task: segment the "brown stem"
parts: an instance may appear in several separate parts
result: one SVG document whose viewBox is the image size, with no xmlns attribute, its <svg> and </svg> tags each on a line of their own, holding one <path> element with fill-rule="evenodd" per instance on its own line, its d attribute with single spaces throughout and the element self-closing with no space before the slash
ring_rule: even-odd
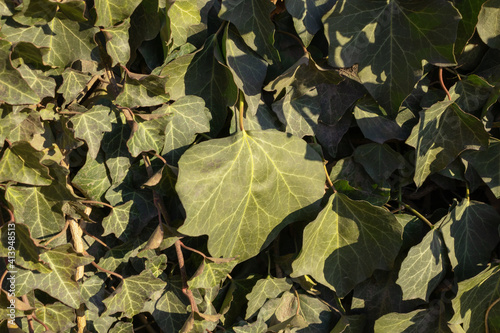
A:
<svg viewBox="0 0 500 333">
<path fill-rule="evenodd" d="M 185 266 L 184 262 L 184 258 L 182 252 L 181 243 L 180 239 L 175 242 L 175 247 L 178 260 L 182 283 L 182 291 L 188 298 L 191 305 L 192 312 L 198 312 L 198 308 L 191 290 L 189 288 L 188 290 L 187 279 L 187 275 Z"/>
<path fill-rule="evenodd" d="M 50 329 L 44 322 L 37 318 L 36 314 L 33 311 L 32 315 L 33 319 L 43 326 L 45 330 L 46 331 L 50 331 Z"/>
<path fill-rule="evenodd" d="M 82 232 L 86 235 L 92 238 L 99 243 L 105 247 L 109 249 L 111 249 L 108 245 L 101 240 L 95 236 L 94 236 L 89 233 L 84 229 L 82 227 Z"/>
<path fill-rule="evenodd" d="M 123 276 L 119 274 L 108 270 L 101 267 L 94 262 L 90 263 L 97 269 L 109 274 L 117 277 L 121 279 L 122 280 L 124 280 Z M 87 252 L 86 254 L 88 254 Z"/>
<path fill-rule="evenodd" d="M 144 314 L 142 314 L 142 313 L 138 315 L 139 320 L 143 323 L 143 325 L 142 327 L 146 329 L 149 333 L 157 333 L 150 325 L 147 318 Z"/>
<path fill-rule="evenodd" d="M 180 245 L 184 248 L 188 250 L 198 254 L 204 258 L 207 258 L 207 256 L 203 253 L 202 252 L 190 247 L 186 246 L 183 242 L 179 240 Z"/>
<path fill-rule="evenodd" d="M 34 311 L 32 314 L 28 314 L 27 317 L 29 331 L 30 333 L 34 333 L 34 329 L 33 318 L 34 314 L 35 316 Z M 31 307 L 31 306 L 27 297 L 27 295 L 23 295 L 21 298 L 23 302 L 27 304 L 27 305 Z"/>
<path fill-rule="evenodd" d="M 485 314 L 485 333 L 489 333 L 488 322 L 488 317 L 491 310 L 499 301 L 500 303 L 500 298 L 499 298 L 494 301 L 494 302 L 489 305 Z"/>
<path fill-rule="evenodd" d="M 450 101 L 452 100 L 451 95 L 450 95 L 448 90 L 445 85 L 443 79 L 443 69 L 441 66 L 439 69 L 439 79 L 441 86 L 446 93 Z"/>
</svg>

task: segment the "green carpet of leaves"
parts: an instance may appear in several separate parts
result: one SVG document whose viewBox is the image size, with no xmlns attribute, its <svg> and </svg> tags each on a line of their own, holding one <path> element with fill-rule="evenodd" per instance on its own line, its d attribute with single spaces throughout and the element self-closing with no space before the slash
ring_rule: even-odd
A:
<svg viewBox="0 0 500 333">
<path fill-rule="evenodd" d="M 91 0 L 0 0 L 0 254 L 1 260 L 0 331 L 129 333 L 136 332 L 231 333 L 500 332 L 500 0 L 284 0 Z"/>
</svg>

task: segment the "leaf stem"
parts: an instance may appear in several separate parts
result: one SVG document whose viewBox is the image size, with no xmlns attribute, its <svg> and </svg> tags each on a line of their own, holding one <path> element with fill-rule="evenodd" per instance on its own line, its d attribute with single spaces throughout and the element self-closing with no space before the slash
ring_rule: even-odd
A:
<svg viewBox="0 0 500 333">
<path fill-rule="evenodd" d="M 244 132 L 245 132 L 243 119 L 244 119 L 244 94 L 242 90 L 240 90 L 239 93 L 239 126 L 241 131 Z"/>
<path fill-rule="evenodd" d="M 100 270 L 106 273 L 117 277 L 121 279 L 122 280 L 124 280 L 124 278 L 123 276 L 119 274 L 108 270 L 103 268 L 97 264 L 94 261 L 90 263 L 92 264 L 92 265 L 99 270 Z M 88 255 L 88 253 L 86 252 L 84 253 Z"/>
<path fill-rule="evenodd" d="M 36 321 L 43 326 L 46 331 L 50 331 L 50 329 L 44 322 L 37 318 L 36 314 L 35 313 L 34 311 L 32 314 L 32 318 Z"/>
<path fill-rule="evenodd" d="M 60 232 L 47 241 L 44 245 L 45 246 L 47 245 L 54 240 L 59 237 L 66 233 L 66 231 L 69 225 L 69 220 L 66 220 L 65 226 L 64 227 L 61 232 Z"/>
<path fill-rule="evenodd" d="M 178 240 L 175 243 L 175 247 L 178 260 L 182 283 L 182 292 L 186 295 L 189 300 L 191 307 L 192 312 L 199 312 L 198 308 L 191 290 L 189 288 L 188 290 L 187 279 L 187 275 L 184 260 L 183 254 L 182 253 L 181 242 L 182 241 Z"/>
<path fill-rule="evenodd" d="M 338 193 L 337 192 L 329 175 L 328 172 L 326 165 L 325 160 L 322 161 L 324 161 L 323 165 L 326 177 L 326 179 L 330 188 L 332 189 L 334 193 Z"/>
<path fill-rule="evenodd" d="M 451 102 L 452 99 L 450 94 L 444 83 L 443 78 L 443 69 L 441 66 L 439 69 L 439 79 L 441 86 L 446 93 L 448 97 L 448 98 Z"/>
<path fill-rule="evenodd" d="M 470 199 L 470 188 L 468 183 L 466 180 L 465 185 L 465 198 L 469 203 Z"/>
<path fill-rule="evenodd" d="M 34 333 L 34 329 L 33 318 L 34 312 L 27 314 L 28 329 L 30 333 Z M 31 307 L 31 306 L 28 299 L 26 295 L 22 295 L 21 298 L 21 300 L 29 306 Z"/>
<path fill-rule="evenodd" d="M 433 224 L 420 213 L 412 207 L 409 205 L 401 201 L 400 200 L 400 204 L 404 206 L 405 208 L 409 210 L 416 216 L 424 222 L 432 229 L 434 228 Z"/>
<path fill-rule="evenodd" d="M 206 259 L 207 257 L 205 254 L 200 251 L 193 248 L 186 246 L 180 239 L 179 241 L 180 245 L 187 250 L 191 251 L 198 254 L 204 258 Z"/>
<path fill-rule="evenodd" d="M 500 298 L 497 299 L 489 305 L 485 314 L 485 333 L 489 333 L 488 322 L 488 320 L 489 314 L 492 308 L 499 302 L 500 302 Z"/>
</svg>

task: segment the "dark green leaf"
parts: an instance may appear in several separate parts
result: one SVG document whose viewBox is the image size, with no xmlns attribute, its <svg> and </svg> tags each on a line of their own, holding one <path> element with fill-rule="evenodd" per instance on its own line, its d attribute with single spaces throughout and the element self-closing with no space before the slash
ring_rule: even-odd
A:
<svg viewBox="0 0 500 333">
<path fill-rule="evenodd" d="M 477 30 L 479 35 L 484 42 L 489 46 L 493 48 L 500 49 L 500 26 L 498 23 L 500 19 L 500 0 L 488 0 L 483 5 L 479 14 L 477 26 Z"/>
<path fill-rule="evenodd" d="M 44 153 L 36 150 L 27 142 L 17 142 L 5 150 L 0 162 L 0 182 L 14 181 L 20 183 L 32 185 L 46 186 L 52 184 L 52 179 L 49 174 L 49 170 L 45 165 L 40 164 L 40 160 L 44 157 Z"/>
<path fill-rule="evenodd" d="M 470 163 L 479 174 L 483 180 L 490 188 L 496 197 L 500 199 L 500 141 L 496 140 L 492 140 L 488 148 L 482 151 L 466 151 L 461 156 Z"/>
<path fill-rule="evenodd" d="M 367 144 L 357 147 L 353 155 L 355 161 L 362 165 L 373 180 L 379 184 L 383 184 L 391 175 L 395 170 L 403 168 L 404 164 L 404 160 L 402 156 L 393 150 L 390 146 L 384 144 L 370 143 L 372 144 Z"/>
<path fill-rule="evenodd" d="M 103 29 L 107 40 L 106 45 L 106 49 L 108 53 L 112 59 L 112 65 L 119 64 L 126 65 L 130 58 L 129 32 L 130 26 L 130 19 L 127 18 L 120 24 L 116 26 Z"/>
<path fill-rule="evenodd" d="M 103 196 L 111 185 L 107 172 L 107 169 L 104 163 L 104 158 L 102 153 L 99 153 L 95 159 L 91 158 L 87 158 L 85 165 L 81 168 L 73 179 L 72 184 L 78 188 L 89 199 L 97 201 L 101 201 Z"/>
<path fill-rule="evenodd" d="M 167 77 L 162 77 L 154 75 L 146 75 L 127 72 L 123 90 L 116 100 L 116 103 L 121 106 L 130 108 L 159 105 L 169 101 L 169 96 L 165 90 L 165 86 L 168 79 Z"/>
<path fill-rule="evenodd" d="M 249 318 L 253 316 L 264 304 L 268 299 L 272 299 L 279 296 L 284 292 L 290 290 L 291 284 L 284 278 L 273 278 L 268 276 L 266 279 L 259 280 L 253 288 L 251 292 L 246 297 L 249 301 L 247 310 L 245 318 Z"/>
<path fill-rule="evenodd" d="M 109 27 L 113 26 L 117 23 L 126 19 L 130 17 L 136 8 L 143 0 L 127 0 L 123 1 L 115 0 L 95 0 L 95 5 L 97 17 L 96 26 L 100 26 Z"/>
</svg>

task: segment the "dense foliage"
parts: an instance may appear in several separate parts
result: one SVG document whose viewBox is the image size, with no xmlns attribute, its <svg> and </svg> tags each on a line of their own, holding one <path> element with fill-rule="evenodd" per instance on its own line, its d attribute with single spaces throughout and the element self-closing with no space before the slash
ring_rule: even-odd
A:
<svg viewBox="0 0 500 333">
<path fill-rule="evenodd" d="M 0 182 L 2 281 L 0 331 L 25 332 L 267 332 L 500 332 L 500 100 L 500 0 L 463 0 L 279 0 L 0 0 Z M 15 303 L 15 325 L 7 322 L 11 302 Z"/>
</svg>

